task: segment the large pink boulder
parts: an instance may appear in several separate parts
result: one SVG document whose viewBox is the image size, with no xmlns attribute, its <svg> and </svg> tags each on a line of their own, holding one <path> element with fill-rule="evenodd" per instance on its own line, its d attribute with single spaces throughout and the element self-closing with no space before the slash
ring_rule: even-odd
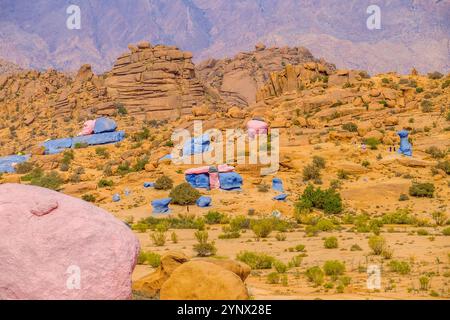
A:
<svg viewBox="0 0 450 320">
<path fill-rule="evenodd" d="M 134 268 L 139 250 L 139 242 L 127 226 L 107 212 L 87 202 L 53 191 L 38 187 L 15 184 L 1 184 L 0 189 L 0 300 L 7 299 L 131 299 L 131 274 Z"/>
</svg>

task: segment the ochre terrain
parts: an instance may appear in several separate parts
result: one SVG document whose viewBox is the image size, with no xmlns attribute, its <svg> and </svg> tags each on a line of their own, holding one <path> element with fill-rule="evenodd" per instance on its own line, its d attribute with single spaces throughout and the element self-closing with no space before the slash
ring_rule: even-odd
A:
<svg viewBox="0 0 450 320">
<path fill-rule="evenodd" d="M 231 163 L 244 180 L 242 191 L 201 190 L 202 194 L 212 196 L 212 208 L 170 205 L 172 217 L 203 216 L 213 209 L 229 217 L 222 225 L 214 223 L 205 227 L 217 248 L 216 257 L 235 259 L 242 250 L 268 254 L 286 264 L 295 256 L 302 255 L 300 263 L 279 274 L 282 280 L 269 283 L 268 276 L 274 269 L 253 269 L 245 282 L 252 298 L 259 299 L 341 299 L 345 298 L 374 299 L 450 298 L 450 256 L 448 230 L 450 207 L 449 150 L 450 146 L 450 75 L 420 75 L 414 69 L 408 76 L 391 73 L 370 76 L 363 71 L 335 69 L 333 65 L 305 54 L 305 60 L 295 64 L 279 49 L 270 49 L 268 55 L 281 55 L 270 59 L 280 66 L 255 69 L 252 56 L 263 61 L 265 48 L 259 47 L 255 52 L 238 55 L 234 62 L 212 61 L 196 68 L 191 61 L 192 55 L 173 47 L 155 46 L 142 42 L 118 58 L 112 71 L 96 76 L 86 64 L 74 77 L 57 71 L 23 71 L 10 75 L 0 75 L 0 157 L 20 152 L 32 154 L 32 167 L 57 172 L 62 180 L 58 188 L 63 193 L 91 201 L 132 225 L 144 251 L 163 254 L 169 251 L 182 251 L 189 259 L 196 255 L 193 246 L 196 242 L 193 229 L 171 229 L 166 232 L 167 241 L 159 247 L 150 239 L 155 230 L 138 228 L 139 220 L 152 217 L 150 201 L 168 196 L 169 191 L 143 187 L 144 182 L 153 182 L 163 175 L 170 177 L 175 185 L 184 182 L 184 170 L 195 165 L 174 165 L 169 160 L 158 161 L 171 151 L 171 133 L 178 128 L 192 128 L 193 120 L 203 120 L 203 129 L 216 128 L 222 130 L 244 127 L 252 117 L 263 117 L 271 128 L 280 130 L 280 169 L 272 175 L 260 176 L 261 165 Z M 84 120 L 106 115 L 116 120 L 120 129 L 126 131 L 127 139 L 114 145 L 73 149 L 73 160 L 67 161 L 64 154 L 44 155 L 40 144 L 47 139 L 76 135 Z M 242 228 L 239 239 L 219 239 L 223 227 L 235 217 L 244 216 L 252 220 L 271 216 L 276 209 L 281 213 L 281 219 L 290 225 L 284 230 L 273 230 L 268 237 L 257 239 L 251 228 Z M 324 189 L 332 188 L 342 196 L 343 210 L 337 214 L 327 214 L 318 208 L 306 213 L 296 209 L 296 203 L 309 183 Z M 315 286 L 306 275 L 307 268 L 323 265 L 326 260 L 338 260 L 345 263 L 345 280 L 327 275 L 322 284 Z M 272 200 L 276 191 L 261 192 L 264 184 L 270 185 L 274 176 L 282 178 L 288 198 L 286 202 Z M 370 290 L 366 287 L 367 276 L 366 269 L 372 263 L 381 267 L 382 289 Z M 413 157 L 398 155 L 399 139 L 396 132 L 407 128 L 413 148 Z M 367 243 L 375 232 L 385 239 L 390 255 L 375 255 Z M 409 190 L 414 183 L 431 183 L 434 187 L 433 197 L 415 197 Z M 312 179 L 305 179 L 305 170 L 315 156 L 325 160 L 324 168 Z M 25 173 L 2 174 L 0 182 L 30 183 L 22 179 Z M 137 267 L 133 276 L 135 281 L 153 271 L 151 266 L 143 264 Z M 403 274 L 390 265 L 393 260 L 407 263 L 410 269 Z M 338 248 L 324 249 L 324 237 L 337 237 Z M 320 219 L 331 222 L 332 228 L 310 232 Z M 255 87 L 242 93 L 239 79 Z M 299 252 L 289 249 L 303 243 L 305 249 Z M 119 193 L 122 201 L 112 203 L 112 195 Z M 386 219 L 395 215 L 409 218 L 399 221 Z M 379 228 L 372 228 L 370 222 L 385 221 Z M 364 228 L 356 221 L 365 218 L 368 227 Z M 286 54 L 302 51 L 298 49 L 286 49 Z M 173 231 L 177 236 L 177 242 L 169 240 Z M 112 180 L 109 186 L 98 182 Z"/>
</svg>

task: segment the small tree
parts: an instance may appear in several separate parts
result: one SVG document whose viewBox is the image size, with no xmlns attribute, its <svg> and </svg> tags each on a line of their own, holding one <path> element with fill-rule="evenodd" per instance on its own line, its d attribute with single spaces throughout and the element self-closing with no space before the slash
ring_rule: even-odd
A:
<svg viewBox="0 0 450 320">
<path fill-rule="evenodd" d="M 176 187 L 172 189 L 169 196 L 172 198 L 172 202 L 175 204 L 181 205 L 185 205 L 187 208 L 188 213 L 189 211 L 189 205 L 193 205 L 200 196 L 200 193 L 195 189 L 188 183 L 187 182 L 176 186 Z"/>
<path fill-rule="evenodd" d="M 208 242 L 208 232 L 206 231 L 201 231 L 199 230 L 195 232 L 195 236 L 198 242 L 199 243 L 194 245 L 194 249 L 197 253 L 197 255 L 201 257 L 205 257 L 213 255 L 217 252 L 214 241 L 212 242 Z"/>
</svg>

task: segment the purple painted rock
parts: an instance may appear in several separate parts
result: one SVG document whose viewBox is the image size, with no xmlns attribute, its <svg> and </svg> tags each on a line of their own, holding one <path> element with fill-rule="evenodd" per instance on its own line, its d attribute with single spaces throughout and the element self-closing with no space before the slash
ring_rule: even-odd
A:
<svg viewBox="0 0 450 320">
<path fill-rule="evenodd" d="M 127 226 L 107 212 L 87 202 L 53 191 L 38 187 L 15 184 L 1 184 L 0 190 L 0 299 L 131 299 L 131 274 L 135 266 L 139 249 L 139 242 Z"/>
</svg>

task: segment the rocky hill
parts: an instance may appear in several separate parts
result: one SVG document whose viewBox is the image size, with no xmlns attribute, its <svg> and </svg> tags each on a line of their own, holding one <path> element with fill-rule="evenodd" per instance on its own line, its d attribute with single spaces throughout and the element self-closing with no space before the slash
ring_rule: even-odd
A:
<svg viewBox="0 0 450 320">
<path fill-rule="evenodd" d="M 19 66 L 15 64 L 2 59 L 0 59 L 0 75 L 7 74 L 16 73 L 22 70 Z"/>
<path fill-rule="evenodd" d="M 406 73 L 414 66 L 421 72 L 449 71 L 449 1 L 416 0 L 412 1 L 396 1 L 380 0 L 375 3 L 357 0 L 342 1 L 338 0 L 251 0 L 246 2 L 223 0 L 194 0 L 190 1 L 140 0 L 133 1 L 115 0 L 94 2 L 90 1 L 79 3 L 82 21 L 80 30 L 68 30 L 66 26 L 68 4 L 64 2 L 43 0 L 29 1 L 3 0 L 0 5 L 0 57 L 25 67 L 42 70 L 51 67 L 61 70 L 76 71 L 81 64 L 89 63 L 97 73 L 110 70 L 117 56 L 126 49 L 128 44 L 147 39 L 154 43 L 170 44 L 193 52 L 198 62 L 212 57 L 219 59 L 243 51 L 250 51 L 256 43 L 262 42 L 270 46 L 301 46 L 309 48 L 315 57 L 323 57 L 341 68 L 354 69 L 364 69 L 371 73 L 394 71 Z M 365 24 L 369 16 L 366 9 L 373 4 L 379 5 L 381 13 L 381 29 L 369 30 Z"/>
<path fill-rule="evenodd" d="M 219 59 L 211 59 L 201 62 L 196 65 L 196 73 L 203 83 L 208 86 L 228 104 L 243 107 L 253 104 L 255 100 L 257 89 L 264 85 L 269 78 L 269 73 L 282 70 L 288 64 L 295 65 L 306 62 L 319 61 L 310 52 L 309 50 L 303 47 L 286 47 L 280 48 L 276 47 L 268 48 L 263 44 L 257 44 L 254 51 L 248 52 L 242 52 L 236 55 L 232 58 Z M 328 66 L 333 69 L 333 65 Z"/>
</svg>

